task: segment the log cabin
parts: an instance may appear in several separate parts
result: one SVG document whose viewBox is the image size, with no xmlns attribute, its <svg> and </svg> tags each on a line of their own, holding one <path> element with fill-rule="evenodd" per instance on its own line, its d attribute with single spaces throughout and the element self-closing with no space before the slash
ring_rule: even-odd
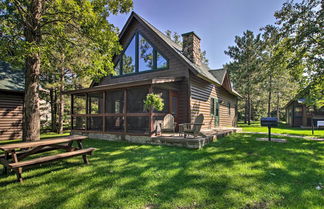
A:
<svg viewBox="0 0 324 209">
<path fill-rule="evenodd" d="M 294 127 L 311 127 L 312 125 L 312 119 L 314 127 L 318 127 L 318 121 L 324 121 L 324 106 L 317 108 L 316 107 L 311 109 L 304 104 L 304 100 L 303 96 L 299 94 L 293 99 L 287 103 L 285 107 L 286 111 L 286 121 L 289 126 Z"/>
<path fill-rule="evenodd" d="M 22 134 L 23 112 L 24 90 L 24 72 L 21 70 L 12 68 L 7 62 L 0 61 L 0 140 L 8 140 L 21 138 Z"/>
<path fill-rule="evenodd" d="M 91 133 L 114 135 L 119 139 L 128 136 L 151 136 L 155 131 L 156 123 L 162 120 L 166 114 L 172 114 L 177 124 L 193 122 L 200 113 L 204 115 L 203 129 L 211 129 L 221 127 L 235 127 L 237 122 L 237 102 L 240 95 L 233 89 L 228 72 L 223 69 L 213 70 L 201 62 L 200 38 L 193 32 L 182 34 L 183 47 L 176 43 L 136 13 L 132 12 L 125 25 L 119 35 L 119 40 L 124 50 L 114 58 L 115 74 L 103 78 L 98 82 L 93 82 L 89 88 L 67 91 L 66 93 L 71 95 L 71 119 L 72 133 L 84 134 Z M 159 93 L 164 101 L 164 110 L 150 112 L 144 109 L 144 101 L 148 93 Z"/>
</svg>

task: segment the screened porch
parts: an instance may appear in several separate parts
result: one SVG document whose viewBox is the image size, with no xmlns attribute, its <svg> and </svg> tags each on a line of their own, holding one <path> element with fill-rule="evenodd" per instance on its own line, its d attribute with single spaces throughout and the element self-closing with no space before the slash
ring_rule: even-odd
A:
<svg viewBox="0 0 324 209">
<path fill-rule="evenodd" d="M 171 113 L 177 120 L 178 116 L 178 92 L 177 83 L 158 83 L 156 84 L 152 83 L 153 84 L 119 88 L 104 88 L 94 91 L 95 87 L 87 90 L 71 91 L 71 124 L 72 130 L 77 130 L 85 132 L 96 132 L 114 134 L 143 135 L 150 135 L 154 134 L 158 124 L 160 123 L 165 115 Z M 160 94 L 164 101 L 164 107 L 162 111 L 149 111 L 144 108 L 144 101 L 148 93 Z"/>
</svg>

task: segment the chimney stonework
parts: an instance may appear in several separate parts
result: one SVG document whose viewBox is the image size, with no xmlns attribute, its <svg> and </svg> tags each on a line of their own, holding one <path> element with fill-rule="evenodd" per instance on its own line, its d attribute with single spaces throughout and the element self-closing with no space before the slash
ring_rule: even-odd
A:
<svg viewBox="0 0 324 209">
<path fill-rule="evenodd" d="M 185 56 L 192 62 L 197 65 L 200 65 L 201 63 L 201 56 L 200 43 L 200 39 L 194 32 L 190 32 L 188 33 L 182 34 L 183 40 L 183 47 L 182 51 Z"/>
</svg>

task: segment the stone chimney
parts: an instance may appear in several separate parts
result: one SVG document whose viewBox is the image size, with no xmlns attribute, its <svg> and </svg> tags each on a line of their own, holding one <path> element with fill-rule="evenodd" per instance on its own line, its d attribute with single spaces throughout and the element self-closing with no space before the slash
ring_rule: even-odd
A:
<svg viewBox="0 0 324 209">
<path fill-rule="evenodd" d="M 197 65 L 200 65 L 201 63 L 201 57 L 200 42 L 200 38 L 193 32 L 190 32 L 182 34 L 183 40 L 183 47 L 182 51 L 185 56 L 192 62 Z"/>
</svg>

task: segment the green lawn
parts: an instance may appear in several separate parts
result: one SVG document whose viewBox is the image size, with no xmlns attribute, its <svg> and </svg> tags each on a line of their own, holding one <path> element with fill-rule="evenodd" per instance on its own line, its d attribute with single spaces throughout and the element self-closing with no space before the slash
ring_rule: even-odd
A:
<svg viewBox="0 0 324 209">
<path fill-rule="evenodd" d="M 289 134 L 296 135 L 309 136 L 313 136 L 323 138 L 324 136 L 324 129 L 317 130 L 315 127 L 314 135 L 312 135 L 312 131 L 311 129 L 293 128 L 286 126 L 288 125 L 283 124 L 279 124 L 279 126 L 275 128 L 272 128 L 271 131 L 272 133 Z M 245 124 L 243 122 L 239 122 L 237 126 L 243 129 L 243 131 L 250 132 L 263 132 L 267 133 L 268 132 L 268 128 L 266 127 L 261 127 L 259 122 L 252 122 L 251 125 Z"/>
<path fill-rule="evenodd" d="M 83 165 L 81 157 L 74 158 L 30 169 L 23 173 L 25 180 L 24 184 L 15 183 L 16 177 L 13 173 L 8 176 L 0 175 L 0 208 L 118 208 L 144 208 L 151 205 L 157 208 L 173 208 L 177 209 L 208 208 L 321 208 L 324 204 L 324 188 L 320 191 L 315 188 L 321 183 L 324 187 L 324 142 L 315 141 L 292 138 L 286 138 L 288 143 L 263 142 L 254 140 L 257 135 L 245 134 L 236 134 L 221 139 L 200 150 L 190 150 L 182 148 L 143 145 L 97 140 L 89 140 L 84 143 L 86 147 L 94 147 L 98 149 L 90 159 L 90 165 Z"/>
</svg>

